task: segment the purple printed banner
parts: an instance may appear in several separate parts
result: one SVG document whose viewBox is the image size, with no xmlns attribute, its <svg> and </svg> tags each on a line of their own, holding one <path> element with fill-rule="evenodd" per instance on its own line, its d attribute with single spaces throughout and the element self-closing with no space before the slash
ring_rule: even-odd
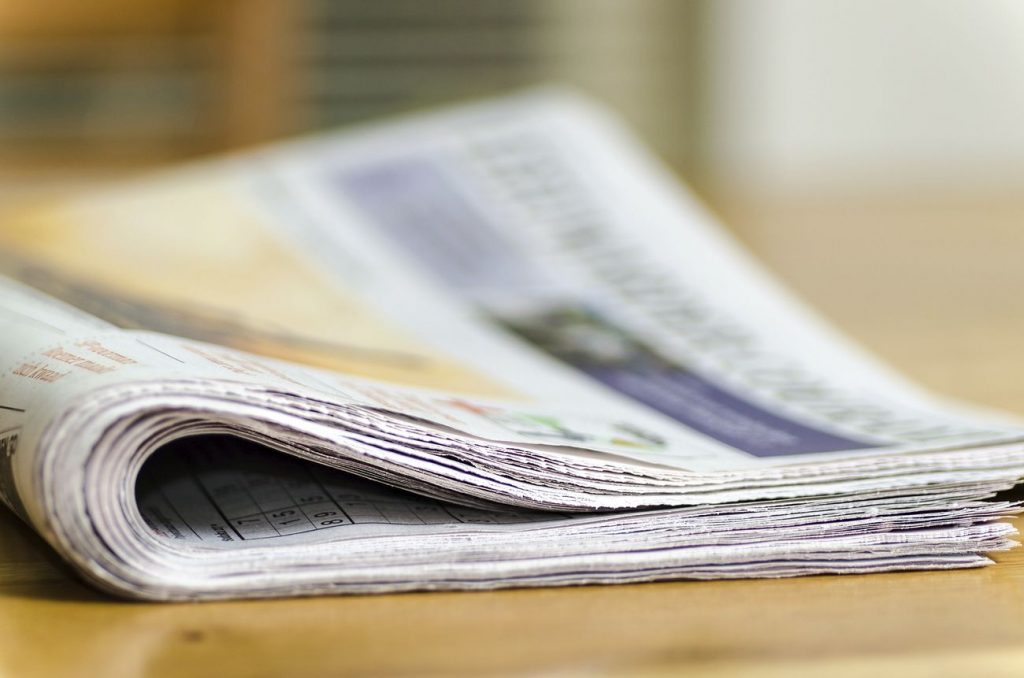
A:
<svg viewBox="0 0 1024 678">
<path fill-rule="evenodd" d="M 565 299 L 531 315 L 508 317 L 480 308 L 499 327 L 608 388 L 669 417 L 688 428 L 757 457 L 778 456 L 874 448 L 875 444 L 824 431 L 768 410 L 733 393 L 655 351 L 628 331 L 592 310 L 584 299 Z M 410 158 L 374 167 L 347 171 L 337 177 L 339 189 L 379 228 L 379 233 L 465 300 L 467 290 L 486 288 L 520 294 L 552 276 L 530 259 L 428 159 Z"/>
</svg>

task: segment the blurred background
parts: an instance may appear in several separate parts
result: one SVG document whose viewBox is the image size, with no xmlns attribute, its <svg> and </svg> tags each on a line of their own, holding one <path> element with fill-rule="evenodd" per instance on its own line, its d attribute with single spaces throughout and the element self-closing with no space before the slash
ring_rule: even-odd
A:
<svg viewBox="0 0 1024 678">
<path fill-rule="evenodd" d="M 872 191 L 1013 189 L 1024 181 L 1024 3 L 1008 0 L 504 0 L 51 0 L 0 4 L 0 169 L 6 177 L 49 171 L 89 171 L 163 162 L 546 81 L 578 84 L 623 113 L 664 157 L 699 185 L 766 194 Z"/>
<path fill-rule="evenodd" d="M 319 0 L 47 0 L 0 3 L 0 208 L 41 193 L 108 179 L 162 164 L 410 110 L 552 81 L 575 84 L 619 111 L 769 266 L 861 340 L 939 389 L 1024 410 L 1024 386 L 998 377 L 1012 367 L 1024 328 L 1024 266 L 1024 3 L 1012 0 Z M 933 337 L 928 362 L 919 357 L 922 334 Z"/>
<path fill-rule="evenodd" d="M 500 92 L 549 80 L 579 84 L 628 114 L 675 161 L 685 158 L 694 136 L 700 3 L 615 0 L 192 0 L 51 0 L 0 4 L 0 126 L 5 168 L 92 166 L 154 162 L 237 147 L 317 129 L 347 124 L 406 110 Z"/>
</svg>

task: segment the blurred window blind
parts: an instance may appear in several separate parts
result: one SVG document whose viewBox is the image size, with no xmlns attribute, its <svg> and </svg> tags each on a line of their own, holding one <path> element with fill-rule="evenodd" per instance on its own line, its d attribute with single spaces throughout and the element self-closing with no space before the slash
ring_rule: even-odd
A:
<svg viewBox="0 0 1024 678">
<path fill-rule="evenodd" d="M 203 62 L 209 46 L 203 39 L 172 39 L 104 38 L 100 44 L 90 39 L 62 40 L 58 43 L 0 47 L 0 144 L 46 147 L 53 145 L 67 151 L 67 144 L 104 144 L 113 153 L 122 145 L 186 142 L 200 130 L 197 121 L 204 92 L 208 90 Z"/>
<path fill-rule="evenodd" d="M 4 167 L 30 159 L 52 159 L 58 163 L 84 157 L 105 161 L 126 157 L 143 159 L 195 150 L 208 143 L 209 132 L 199 124 L 203 99 L 211 89 L 208 81 L 211 46 L 208 14 L 198 0 L 152 0 L 142 3 L 125 0 L 47 0 L 41 3 L 0 3 L 0 145 Z"/>
<path fill-rule="evenodd" d="M 8 159 L 33 154 L 65 160 L 76 154 L 94 160 L 192 154 L 263 141 L 303 131 L 347 124 L 417 107 L 459 100 L 546 82 L 575 84 L 619 109 L 672 160 L 684 159 L 694 139 L 698 2 L 669 0 L 370 0 L 155 0 L 137 5 L 129 0 L 96 0 L 91 3 L 55 0 L 11 15 L 0 8 L 0 142 Z M 61 21 L 60 7 L 82 15 Z"/>
<path fill-rule="evenodd" d="M 697 2 L 681 0 L 443 0 L 427 3 L 416 0 L 309 0 L 302 28 L 305 38 L 299 53 L 307 85 L 298 90 L 302 126 L 317 128 L 367 119 L 391 112 L 548 82 L 573 84 L 608 102 L 623 113 L 672 160 L 683 161 L 690 154 L 696 122 L 697 60 L 700 8 Z"/>
</svg>

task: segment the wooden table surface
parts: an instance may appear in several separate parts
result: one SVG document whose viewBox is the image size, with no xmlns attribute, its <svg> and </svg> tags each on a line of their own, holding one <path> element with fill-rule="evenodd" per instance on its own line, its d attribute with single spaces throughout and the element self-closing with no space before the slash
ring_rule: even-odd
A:
<svg viewBox="0 0 1024 678">
<path fill-rule="evenodd" d="M 852 675 L 897 671 L 905 675 L 1024 675 L 1024 549 L 1000 556 L 998 565 L 973 571 L 818 577 L 772 581 L 694 582 L 457 594 L 444 593 L 201 604 L 135 604 L 108 599 L 79 584 L 34 535 L 5 513 L 0 516 L 0 676 L 193 676 L 495 675 L 674 674 L 727 676 Z M 715 201 L 723 217 L 772 268 L 846 331 L 914 377 L 941 392 L 1024 414 L 1024 199 L 961 199 L 943 198 L 939 201 L 875 200 L 792 201 L 788 203 Z"/>
</svg>

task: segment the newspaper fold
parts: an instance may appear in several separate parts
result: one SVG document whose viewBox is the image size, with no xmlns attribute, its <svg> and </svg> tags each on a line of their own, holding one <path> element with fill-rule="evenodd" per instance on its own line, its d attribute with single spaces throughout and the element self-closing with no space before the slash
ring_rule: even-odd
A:
<svg viewBox="0 0 1024 678">
<path fill-rule="evenodd" d="M 161 600 L 705 579 L 972 567 L 990 562 L 984 553 L 1011 548 L 1016 504 L 992 498 L 1024 476 L 1024 425 L 1012 419 L 945 402 L 906 382 L 829 329 L 772 281 L 604 111 L 574 94 L 544 90 L 206 162 L 28 211 L 0 227 L 0 493 L 4 500 L 88 580 L 116 595 Z"/>
</svg>

